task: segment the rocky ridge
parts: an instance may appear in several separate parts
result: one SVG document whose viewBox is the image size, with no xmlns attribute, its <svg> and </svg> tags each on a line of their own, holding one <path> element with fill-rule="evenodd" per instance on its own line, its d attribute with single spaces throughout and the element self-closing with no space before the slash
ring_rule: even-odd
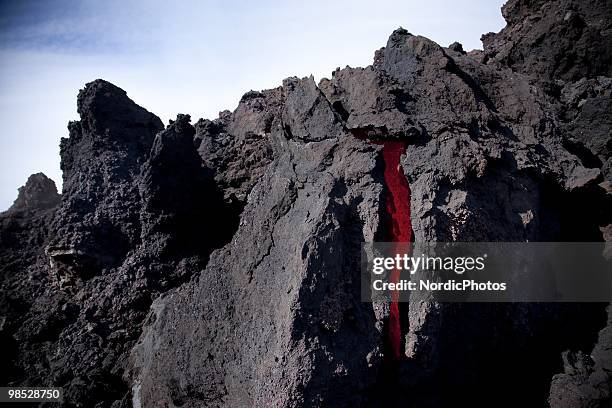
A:
<svg viewBox="0 0 612 408">
<path fill-rule="evenodd" d="M 402 29 L 395 30 L 370 67 L 337 69 L 330 79 L 287 78 L 279 88 L 245 94 L 234 112 L 222 112 L 217 120 L 200 120 L 192 127 L 189 115 L 180 115 L 165 128 L 157 117 L 131 101 L 122 90 L 100 79 L 86 85 L 77 98 L 80 121 L 69 124 L 70 137 L 61 141 L 64 182 L 61 199 L 45 175 L 32 175 L 11 209 L 1 215 L 2 286 L 0 339 L 7 350 L 5 384 L 64 386 L 66 406 L 228 406 L 443 406 L 460 403 L 506 406 L 545 404 L 555 407 L 605 406 L 611 399 L 610 319 L 604 305 L 491 304 L 442 304 L 416 297 L 402 307 L 402 361 L 390 364 L 385 335 L 390 305 L 360 302 L 359 261 L 360 243 L 386 237 L 385 186 L 379 146 L 369 140 L 400 139 L 408 143 L 401 165 L 410 186 L 413 235 L 417 241 L 597 241 L 610 237 L 611 146 L 610 1 L 509 1 L 502 10 L 508 24 L 500 33 L 483 35 L 484 51 L 465 52 L 458 43 L 446 47 Z"/>
</svg>

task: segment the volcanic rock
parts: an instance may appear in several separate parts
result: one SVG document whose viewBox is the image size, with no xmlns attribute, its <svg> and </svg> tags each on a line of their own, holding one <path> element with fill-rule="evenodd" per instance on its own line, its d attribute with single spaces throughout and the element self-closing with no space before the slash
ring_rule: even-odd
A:
<svg viewBox="0 0 612 408">
<path fill-rule="evenodd" d="M 483 36 L 484 50 L 465 52 L 459 43 L 446 48 L 402 28 L 395 30 L 369 67 L 337 69 L 329 79 L 288 78 L 276 89 L 246 92 L 234 112 L 224 111 L 214 120 L 199 119 L 192 127 L 190 115 L 180 115 L 165 128 L 157 117 L 131 101 L 123 90 L 101 79 L 86 85 L 77 98 L 80 121 L 69 123 L 70 137 L 60 142 L 64 185 L 60 200 L 51 181 L 42 175 L 32 176 L 9 211 L 0 215 L 1 300 L 0 340 L 8 352 L 3 362 L 4 385 L 64 387 L 64 406 L 208 407 L 441 406 L 468 404 L 472 406 L 603 406 L 610 403 L 610 308 L 600 304 L 455 304 L 414 296 L 400 307 L 402 359 L 391 359 L 387 335 L 389 303 L 362 303 L 360 296 L 360 243 L 387 239 L 389 219 L 381 142 L 400 139 L 407 146 L 400 165 L 410 187 L 411 222 L 415 241 L 609 241 L 612 222 L 610 140 L 611 111 L 610 28 L 612 8 L 609 1 L 510 0 L 503 8 L 507 26 L 500 33 Z"/>
</svg>

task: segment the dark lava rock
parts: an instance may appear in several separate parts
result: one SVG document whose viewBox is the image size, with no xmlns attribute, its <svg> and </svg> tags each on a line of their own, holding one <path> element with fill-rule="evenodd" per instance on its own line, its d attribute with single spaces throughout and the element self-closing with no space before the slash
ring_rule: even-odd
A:
<svg viewBox="0 0 612 408">
<path fill-rule="evenodd" d="M 193 141 L 195 130 L 190 124 L 188 115 L 181 115 L 165 130 L 157 117 L 132 102 L 122 90 L 105 81 L 96 80 L 79 93 L 78 106 L 82 121 L 70 123 L 70 138 L 62 140 L 63 196 L 60 204 L 52 182 L 41 175 L 32 176 L 13 207 L 2 216 L 3 292 L 3 341 L 9 350 L 6 374 L 7 383 L 26 386 L 51 385 L 64 387 L 66 406 L 130 406 L 129 389 L 122 379 L 130 349 L 140 334 L 142 323 L 155 296 L 186 281 L 205 264 L 212 249 L 226 242 L 237 221 L 236 215 L 228 210 L 209 170 L 203 167 Z M 23 221 L 25 209 L 32 213 Z"/>
<path fill-rule="evenodd" d="M 369 67 L 339 69 L 318 84 L 311 78 L 287 78 L 279 88 L 245 94 L 235 111 L 191 125 L 189 115 L 180 115 L 164 129 L 158 118 L 132 102 L 122 90 L 100 79 L 87 85 L 77 98 L 81 121 L 69 124 L 70 136 L 61 143 L 64 184 L 61 202 L 44 176 L 33 176 L 12 208 L 1 215 L 2 299 L 0 338 L 7 351 L 2 370 L 6 385 L 56 385 L 65 388 L 65 406 L 206 407 L 297 406 L 528 406 L 581 407 L 610 405 L 611 322 L 603 304 L 443 304 L 415 296 L 401 307 L 403 359 L 391 362 L 386 335 L 389 304 L 360 301 L 360 243 L 388 238 L 381 146 L 372 141 L 403 140 L 408 145 L 400 163 L 411 188 L 412 227 L 416 241 L 598 241 L 611 239 L 610 80 L 610 1 L 509 1 L 504 10 L 507 28 L 484 37 L 485 50 L 465 52 L 457 42 L 447 48 L 402 29 L 395 30 Z"/>
<path fill-rule="evenodd" d="M 381 352 L 381 333 L 376 328 L 376 310 L 360 301 L 359 243 L 373 239 L 378 229 L 382 187 L 376 147 L 355 138 L 341 126 L 330 105 L 311 79 L 302 80 L 292 79 L 281 95 L 286 104 L 273 119 L 266 138 L 274 157 L 248 195 L 239 226 L 230 244 L 214 252 L 198 279 L 155 301 L 153 307 L 152 325 L 143 336 L 133 358 L 136 380 L 133 386 L 135 406 L 201 405 L 258 406 L 311 405 L 323 400 L 338 404 L 363 402 L 363 393 L 375 380 L 375 371 L 370 368 Z M 324 129 L 317 129 L 321 117 L 330 120 Z M 300 123 L 296 131 L 288 123 Z M 182 350 L 176 354 L 178 341 Z"/>
<path fill-rule="evenodd" d="M 534 74 L 535 78 L 552 81 L 572 81 L 599 76 L 612 77 L 612 0 L 586 0 L 582 1 L 566 0 L 555 1 L 537 0 L 533 1 L 521 0 L 509 0 L 501 10 L 508 25 L 498 34 L 490 33 L 482 37 L 488 63 L 500 63 L 518 72 Z"/>
<path fill-rule="evenodd" d="M 27 181 L 25 186 L 19 188 L 18 192 L 18 196 L 14 203 L 8 210 L 13 213 L 20 211 L 34 211 L 43 210 L 55 207 L 60 203 L 60 196 L 57 191 L 56 184 L 42 173 L 38 173 L 30 176 Z"/>
<path fill-rule="evenodd" d="M 586 355 L 582 352 L 565 351 L 563 355 L 564 373 L 553 376 L 549 401 L 552 407 L 601 407 L 610 406 L 611 392 L 612 354 L 609 349 L 612 342 L 612 306 L 608 306 L 608 319 L 607 326 L 600 331 L 598 340 L 590 354 Z"/>
<path fill-rule="evenodd" d="M 18 198 L 9 210 L 0 214 L 0 281 L 1 288 L 0 305 L 0 345 L 3 351 L 0 358 L 0 383 L 8 384 L 18 370 L 14 363 L 19 349 L 18 341 L 13 335 L 25 321 L 28 310 L 33 299 L 46 289 L 47 275 L 36 265 L 44 265 L 48 263 L 44 250 L 49 234 L 49 227 L 60 198 L 54 182 L 41 173 L 30 176 L 25 186 L 20 188 Z M 28 348 L 32 347 L 31 339 L 29 341 Z"/>
<path fill-rule="evenodd" d="M 120 266 L 127 253 L 140 240 L 140 195 L 135 180 L 150 151 L 155 135 L 163 126 L 159 118 L 132 102 L 124 91 L 105 81 L 98 80 L 89 84 L 79 94 L 77 105 L 81 120 L 69 124 L 70 137 L 61 141 L 61 167 L 64 173 L 63 201 L 58 211 L 55 236 L 47 250 L 53 266 L 56 280 L 63 286 L 77 280 L 86 279 L 103 273 L 103 269 Z"/>
</svg>

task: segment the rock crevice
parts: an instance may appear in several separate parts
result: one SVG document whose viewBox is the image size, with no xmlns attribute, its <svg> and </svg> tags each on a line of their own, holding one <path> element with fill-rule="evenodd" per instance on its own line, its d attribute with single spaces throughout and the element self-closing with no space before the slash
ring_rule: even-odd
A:
<svg viewBox="0 0 612 408">
<path fill-rule="evenodd" d="M 461 404 L 476 406 L 606 406 L 611 396 L 609 316 L 601 304 L 443 304 L 415 296 L 395 310 L 390 303 L 362 303 L 360 297 L 360 244 L 389 237 L 388 190 L 382 144 L 402 145 L 398 170 L 410 186 L 411 239 L 418 241 L 586 241 L 611 240 L 611 120 L 610 26 L 612 7 L 609 1 L 510 0 L 502 9 L 508 25 L 501 32 L 483 36 L 484 51 L 465 51 L 458 42 L 446 47 L 402 29 L 395 30 L 369 67 L 337 69 L 329 79 L 289 78 L 278 88 L 245 94 L 235 110 L 192 125 L 190 115 L 179 115 L 165 127 L 157 117 L 132 101 L 122 89 L 100 79 L 86 85 L 76 100 L 81 120 L 69 124 L 69 137 L 61 141 L 62 195 L 43 174 L 32 175 L 9 210 L 0 215 L 1 299 L 0 342 L 9 352 L 3 360 L 4 385 L 64 387 L 64 406 L 145 407 L 447 406 Z M 401 321 L 400 358 L 391 360 L 386 331 L 392 313 Z"/>
</svg>

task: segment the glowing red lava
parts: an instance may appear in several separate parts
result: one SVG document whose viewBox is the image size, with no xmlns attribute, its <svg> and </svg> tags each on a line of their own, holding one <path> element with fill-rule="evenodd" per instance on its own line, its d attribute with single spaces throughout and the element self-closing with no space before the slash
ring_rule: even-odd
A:
<svg viewBox="0 0 612 408">
<path fill-rule="evenodd" d="M 412 238 L 410 206 L 410 189 L 400 164 L 400 158 L 406 148 L 406 143 L 402 141 L 383 141 L 384 179 L 387 186 L 386 208 L 391 220 L 390 235 L 387 239 L 391 242 L 411 242 Z M 401 328 L 398 302 L 399 292 L 393 291 L 391 300 L 388 331 L 390 346 L 394 359 L 401 359 Z M 393 270 L 391 277 L 391 282 L 397 282 L 399 278 L 399 270 Z"/>
</svg>

